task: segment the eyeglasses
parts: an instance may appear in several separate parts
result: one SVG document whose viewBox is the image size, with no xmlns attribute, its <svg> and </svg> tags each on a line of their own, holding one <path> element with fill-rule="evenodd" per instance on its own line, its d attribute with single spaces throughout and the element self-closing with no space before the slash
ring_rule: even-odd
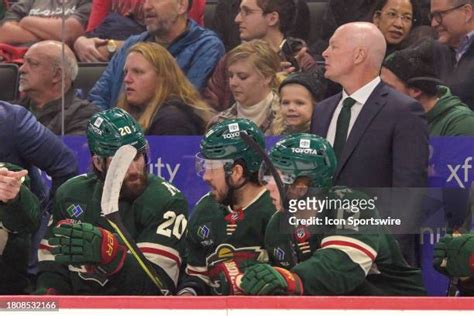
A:
<svg viewBox="0 0 474 316">
<path fill-rule="evenodd" d="M 451 8 L 441 11 L 435 12 L 431 12 L 428 16 L 428 17 L 431 22 L 434 18 L 438 24 L 441 24 L 443 20 L 444 17 L 453 11 L 462 7 L 466 5 L 468 3 L 465 3 L 452 8 Z"/>
<path fill-rule="evenodd" d="M 399 13 L 392 11 L 381 12 L 379 9 L 378 14 L 382 14 L 383 13 L 387 19 L 392 20 L 394 20 L 398 18 L 401 18 L 402 22 L 407 24 L 410 23 L 410 24 L 414 22 L 414 18 L 412 16 L 408 15 L 404 14 L 406 15 L 398 14 Z"/>
<path fill-rule="evenodd" d="M 238 13 L 239 15 L 240 13 L 241 17 L 246 17 L 255 13 L 262 12 L 260 13 L 264 14 L 263 10 L 257 9 L 250 9 L 246 7 L 240 7 Z"/>
</svg>

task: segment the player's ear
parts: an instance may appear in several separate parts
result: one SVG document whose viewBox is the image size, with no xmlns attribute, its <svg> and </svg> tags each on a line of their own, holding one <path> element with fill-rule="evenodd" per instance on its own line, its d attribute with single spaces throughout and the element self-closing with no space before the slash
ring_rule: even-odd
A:
<svg viewBox="0 0 474 316">
<path fill-rule="evenodd" d="M 92 158 L 92 163 L 93 165 L 98 171 L 103 172 L 104 172 L 105 168 L 104 164 L 105 160 L 103 158 L 96 155 L 93 155 Z"/>
<path fill-rule="evenodd" d="M 241 164 L 237 163 L 232 167 L 232 171 L 231 175 L 233 178 L 234 182 L 239 182 L 240 180 L 241 179 L 245 177 L 245 170 L 244 168 Z"/>
</svg>

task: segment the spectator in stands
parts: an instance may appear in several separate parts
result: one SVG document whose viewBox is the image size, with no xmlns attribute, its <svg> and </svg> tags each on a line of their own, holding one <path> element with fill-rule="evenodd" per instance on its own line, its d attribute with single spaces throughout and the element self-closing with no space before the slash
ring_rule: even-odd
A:
<svg viewBox="0 0 474 316">
<path fill-rule="evenodd" d="M 235 19 L 238 14 L 242 0 L 218 0 L 213 17 L 213 20 L 210 27 L 216 32 L 223 41 L 227 51 L 229 51 L 241 43 L 241 39 L 239 35 L 239 26 L 235 23 Z M 291 15 L 291 11 L 287 11 L 288 17 L 293 20 L 294 23 L 286 35 L 299 38 L 307 41 L 309 37 L 310 27 L 310 14 L 307 0 L 295 0 L 296 12 L 294 16 Z M 259 0 L 257 2 L 260 8 L 266 6 L 269 1 L 267 0 Z"/>
<path fill-rule="evenodd" d="M 125 109 L 135 118 L 147 135 L 202 135 L 209 120 L 213 114 L 206 103 L 202 101 L 199 94 L 183 73 L 170 53 L 163 47 L 156 43 L 138 43 L 131 47 L 128 53 L 124 68 L 125 75 L 124 80 L 124 91 L 118 102 L 118 107 Z"/>
<path fill-rule="evenodd" d="M 375 5 L 375 8 L 373 16 L 373 22 L 381 31 L 385 38 L 387 44 L 386 57 L 395 50 L 400 49 L 402 42 L 406 40 L 414 26 L 418 25 L 419 16 L 417 2 L 414 0 L 378 0 Z"/>
<path fill-rule="evenodd" d="M 434 63 L 432 59 L 433 46 L 430 40 L 426 40 L 418 45 L 395 52 L 387 57 L 382 67 L 381 77 L 384 82 L 391 87 L 417 100 L 423 107 L 425 111 L 429 129 L 431 136 L 474 136 L 474 113 L 456 96 L 451 93 L 450 89 L 442 84 L 435 72 Z"/>
<path fill-rule="evenodd" d="M 192 20 L 188 19 L 189 0 L 145 0 L 144 7 L 147 32 L 129 38 L 113 57 L 102 76 L 90 92 L 89 99 L 102 109 L 114 107 L 120 94 L 124 76 L 123 69 L 128 49 L 138 42 L 156 42 L 166 47 L 173 56 L 192 84 L 200 91 L 205 87 L 208 78 L 218 61 L 224 55 L 224 46 L 215 33 L 199 26 Z"/>
<path fill-rule="evenodd" d="M 78 72 L 78 68 L 76 59 L 72 51 L 68 46 L 64 46 L 64 62 L 62 59 L 62 46 L 60 42 L 54 41 L 43 41 L 32 45 L 25 55 L 25 59 L 24 63 L 19 70 L 20 74 L 19 89 L 24 95 L 18 103 L 23 105 L 30 109 L 40 122 L 47 127 L 54 133 L 58 135 L 65 134 L 84 134 L 88 120 L 94 113 L 98 112 L 98 108 L 93 104 L 85 100 L 80 99 L 75 96 L 72 84 L 76 77 Z M 64 124 L 63 126 L 62 101 L 62 94 L 63 74 L 64 76 Z"/>
<path fill-rule="evenodd" d="M 433 59 L 433 41 L 428 39 L 416 46 L 397 51 L 387 57 L 382 67 L 381 78 L 386 84 L 399 91 L 417 100 L 424 107 L 430 136 L 474 136 L 474 113 L 456 96 L 452 95 L 450 89 L 442 84 L 435 72 L 435 63 Z M 442 190 L 443 198 L 443 206 L 447 230 L 458 230 L 465 220 L 468 213 L 468 202 L 469 190 L 451 188 Z M 429 169 L 432 173 L 435 169 Z"/>
<path fill-rule="evenodd" d="M 107 62 L 128 37 L 145 32 L 146 30 L 143 6 L 144 0 L 93 0 L 91 13 L 88 26 L 85 34 L 77 39 L 74 44 L 74 50 L 79 60 L 83 62 Z"/>
<path fill-rule="evenodd" d="M 239 11 L 241 0 L 218 0 L 215 9 L 214 15 L 210 27 L 212 29 L 217 33 L 222 40 L 225 46 L 227 52 L 238 46 L 241 42 L 239 34 L 239 29 L 238 25 L 234 21 L 234 20 Z"/>
<path fill-rule="evenodd" d="M 242 0 L 235 21 L 239 28 L 241 42 L 257 39 L 265 40 L 275 52 L 279 53 L 282 61 L 287 61 L 287 57 L 282 50 L 286 43 L 286 36 L 292 27 L 296 14 L 296 8 L 293 0 Z M 227 109 L 232 105 L 234 101 L 229 86 L 229 76 L 226 71 L 227 55 L 219 62 L 211 78 L 209 79 L 208 86 L 203 93 L 203 97 L 210 106 L 219 111 Z M 311 68 L 314 64 L 314 59 L 308 54 L 304 52 L 297 59 L 310 59 L 310 62 L 305 62 L 306 68 Z M 291 57 L 294 58 L 297 52 L 294 48 L 300 49 L 305 45 L 304 42 L 298 41 L 301 44 L 289 48 Z M 286 62 L 282 65 L 285 67 L 292 66 Z M 295 66 L 299 67 L 294 59 Z"/>
<path fill-rule="evenodd" d="M 274 135 L 285 129 L 280 112 L 279 100 L 278 96 L 274 91 L 278 85 L 276 75 L 280 66 L 280 60 L 278 55 L 266 41 L 260 40 L 254 40 L 249 42 L 245 42 L 238 46 L 228 53 L 226 61 L 230 89 L 236 101 L 231 107 L 224 111 L 219 113 L 211 120 L 210 125 L 227 119 L 238 118 L 245 118 L 252 121 L 267 135 Z"/>
<path fill-rule="evenodd" d="M 204 19 L 206 3 L 206 0 L 190 0 L 190 4 L 189 17 L 195 21 L 201 26 L 204 26 Z"/>
<path fill-rule="evenodd" d="M 446 45 L 450 48 L 442 47 L 440 51 L 441 55 L 437 57 L 440 74 L 441 78 L 446 85 L 450 87 L 453 94 L 457 96 L 472 109 L 474 109 L 474 74 L 474 13 L 472 1 L 464 0 L 431 0 L 431 26 L 435 29 L 438 34 L 438 41 L 442 44 Z"/>
<path fill-rule="evenodd" d="M 280 84 L 279 88 L 281 112 L 286 130 L 282 131 L 281 134 L 300 133 L 309 133 L 312 114 L 317 103 L 325 98 L 326 82 L 322 71 L 317 70 L 308 72 L 298 72 L 290 75 Z"/>
<path fill-rule="evenodd" d="M 93 0 L 91 13 L 88 26 L 85 34 L 79 37 L 74 44 L 74 49 L 80 61 L 85 62 L 104 62 L 109 60 L 113 55 L 123 44 L 126 39 L 131 36 L 142 33 L 146 31 L 144 10 L 143 8 L 144 0 Z M 204 13 L 205 0 L 194 0 L 188 15 L 202 26 Z"/>
<path fill-rule="evenodd" d="M 38 198 L 29 190 L 29 177 L 27 177 L 27 170 L 11 164 L 0 163 L 0 221 L 3 225 L 0 225 L 0 295 L 26 294 L 25 291 L 30 284 L 27 272 L 29 257 L 31 249 L 31 234 L 39 227 L 41 217 L 40 204 Z"/>
<path fill-rule="evenodd" d="M 369 22 L 373 20 L 371 14 L 375 5 L 376 0 L 353 0 L 349 1 L 345 0 L 327 0 L 327 7 L 321 22 L 320 38 L 322 42 L 319 46 L 327 47 L 327 43 L 338 27 L 347 23 L 359 21 L 364 21 Z"/>
<path fill-rule="evenodd" d="M 62 37 L 62 23 L 63 5 L 65 12 L 65 41 L 68 45 L 72 45 L 79 35 L 84 33 L 91 7 L 90 0 L 53 1 L 33 0 L 19 0 L 8 8 L 3 19 L 0 24 L 0 43 L 5 43 L 13 45 L 25 45 L 44 40 L 56 40 L 60 41 Z"/>
</svg>

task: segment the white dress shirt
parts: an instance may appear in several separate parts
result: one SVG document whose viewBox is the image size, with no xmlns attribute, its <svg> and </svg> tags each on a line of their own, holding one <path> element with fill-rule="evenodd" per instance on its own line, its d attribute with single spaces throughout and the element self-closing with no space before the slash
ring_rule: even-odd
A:
<svg viewBox="0 0 474 316">
<path fill-rule="evenodd" d="M 353 126 L 365 103 L 381 80 L 379 76 L 377 77 L 356 91 L 350 96 L 343 89 L 342 97 L 337 106 L 333 114 L 328 130 L 326 139 L 334 146 L 334 142 L 336 131 L 338 118 L 341 111 L 342 107 L 343 100 L 349 97 L 353 98 L 356 102 L 351 108 L 351 116 L 347 136 L 346 140 L 349 136 Z"/>
</svg>

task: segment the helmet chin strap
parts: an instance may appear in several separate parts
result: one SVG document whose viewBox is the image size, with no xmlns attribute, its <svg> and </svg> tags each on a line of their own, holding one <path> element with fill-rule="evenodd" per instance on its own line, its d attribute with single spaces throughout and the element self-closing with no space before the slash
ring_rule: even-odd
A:
<svg viewBox="0 0 474 316">
<path fill-rule="evenodd" d="M 249 182 L 249 177 L 246 177 L 244 181 L 239 185 L 237 186 L 233 186 L 230 182 L 230 177 L 231 173 L 226 172 L 225 177 L 225 181 L 228 188 L 227 192 L 222 202 L 221 203 L 226 206 L 230 206 L 232 208 L 236 201 L 235 200 L 235 191 L 240 189 L 241 188 Z"/>
</svg>

